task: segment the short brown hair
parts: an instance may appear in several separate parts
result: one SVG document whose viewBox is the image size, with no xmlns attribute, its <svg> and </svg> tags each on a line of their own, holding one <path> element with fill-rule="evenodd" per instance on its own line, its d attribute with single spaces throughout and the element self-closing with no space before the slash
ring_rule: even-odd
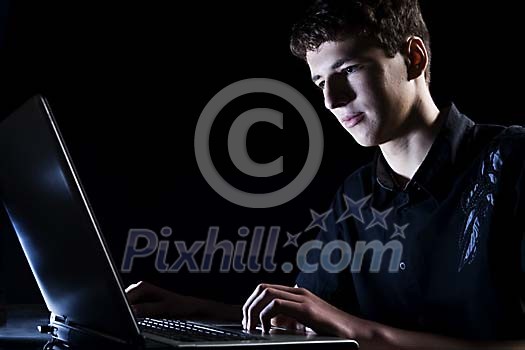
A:
<svg viewBox="0 0 525 350">
<path fill-rule="evenodd" d="M 388 57 L 394 57 L 396 53 L 400 51 L 409 36 L 418 36 L 424 41 L 428 56 L 428 64 L 425 74 L 426 81 L 430 84 L 430 63 L 431 59 L 430 38 L 428 30 L 423 18 L 418 0 L 316 0 L 307 12 L 305 17 L 293 26 L 290 42 L 290 47 L 293 54 L 305 61 L 307 51 L 315 51 L 323 42 L 343 40 L 347 36 L 353 36 L 371 39 L 377 43 L 384 51 Z"/>
</svg>

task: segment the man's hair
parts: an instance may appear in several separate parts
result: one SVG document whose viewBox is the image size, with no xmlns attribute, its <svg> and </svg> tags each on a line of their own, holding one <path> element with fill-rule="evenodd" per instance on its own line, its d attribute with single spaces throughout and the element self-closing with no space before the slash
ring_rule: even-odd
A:
<svg viewBox="0 0 525 350">
<path fill-rule="evenodd" d="M 305 61 L 307 51 L 316 51 L 324 42 L 344 40 L 348 37 L 353 37 L 370 39 L 383 49 L 386 55 L 391 58 L 400 50 L 410 36 L 418 36 L 424 41 L 428 56 L 428 64 L 425 77 L 428 84 L 430 81 L 430 60 L 431 56 L 429 32 L 422 16 L 418 0 L 316 0 L 307 12 L 305 17 L 293 26 L 290 42 L 290 47 L 293 54 Z"/>
</svg>

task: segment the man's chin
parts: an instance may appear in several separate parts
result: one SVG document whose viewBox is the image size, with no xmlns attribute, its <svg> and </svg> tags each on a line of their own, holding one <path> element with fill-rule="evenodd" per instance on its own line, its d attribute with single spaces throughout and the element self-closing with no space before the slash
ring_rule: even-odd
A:
<svg viewBox="0 0 525 350">
<path fill-rule="evenodd" d="M 374 147 L 379 145 L 379 143 L 372 139 L 355 137 L 353 134 L 352 136 L 355 141 L 359 146 L 367 148 Z"/>
</svg>

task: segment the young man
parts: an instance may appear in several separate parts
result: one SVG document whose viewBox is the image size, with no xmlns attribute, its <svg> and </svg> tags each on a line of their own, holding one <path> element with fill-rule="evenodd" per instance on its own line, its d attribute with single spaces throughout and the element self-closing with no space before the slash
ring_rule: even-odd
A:
<svg viewBox="0 0 525 350">
<path fill-rule="evenodd" d="M 314 82 L 322 91 L 325 105 L 359 144 L 366 147 L 379 146 L 374 160 L 351 175 L 337 192 L 327 224 L 327 230 L 320 232 L 318 239 L 325 243 L 341 239 L 354 247 L 357 241 L 368 242 L 378 240 L 385 244 L 395 236 L 404 245 L 398 272 L 392 273 L 384 263 L 378 272 L 371 271 L 371 257 L 366 255 L 359 272 L 330 273 L 319 267 L 315 272 L 299 274 L 296 288 L 277 285 L 259 285 L 241 308 L 244 328 L 254 329 L 259 320 L 266 331 L 273 324 L 297 328 L 308 327 L 317 332 L 353 338 L 364 344 L 371 340 L 374 344 L 404 347 L 525 347 L 525 313 L 523 307 L 525 285 L 523 232 L 519 220 L 525 213 L 525 128 L 476 124 L 458 111 L 454 105 L 439 111 L 429 92 L 431 58 L 428 32 L 416 0 L 321 0 L 310 9 L 305 19 L 294 27 L 291 43 L 293 53 L 307 62 Z M 138 314 L 156 314 L 209 316 L 217 312 L 224 318 L 241 319 L 241 309 L 232 306 L 183 297 L 141 282 L 127 290 Z M 319 251 L 315 249 L 307 261 L 314 263 L 321 260 Z M 194 305 L 185 310 L 173 305 Z"/>
</svg>

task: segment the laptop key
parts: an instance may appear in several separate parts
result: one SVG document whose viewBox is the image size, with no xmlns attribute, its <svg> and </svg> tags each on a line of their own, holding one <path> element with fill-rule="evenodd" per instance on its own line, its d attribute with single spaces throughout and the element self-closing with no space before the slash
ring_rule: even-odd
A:
<svg viewBox="0 0 525 350">
<path fill-rule="evenodd" d="M 145 318 L 138 321 L 140 327 L 144 331 L 168 338 L 173 340 L 194 342 L 197 341 L 212 341 L 245 340 L 261 339 L 260 337 L 240 332 L 222 330 L 181 320 L 155 319 L 149 318 Z"/>
</svg>

